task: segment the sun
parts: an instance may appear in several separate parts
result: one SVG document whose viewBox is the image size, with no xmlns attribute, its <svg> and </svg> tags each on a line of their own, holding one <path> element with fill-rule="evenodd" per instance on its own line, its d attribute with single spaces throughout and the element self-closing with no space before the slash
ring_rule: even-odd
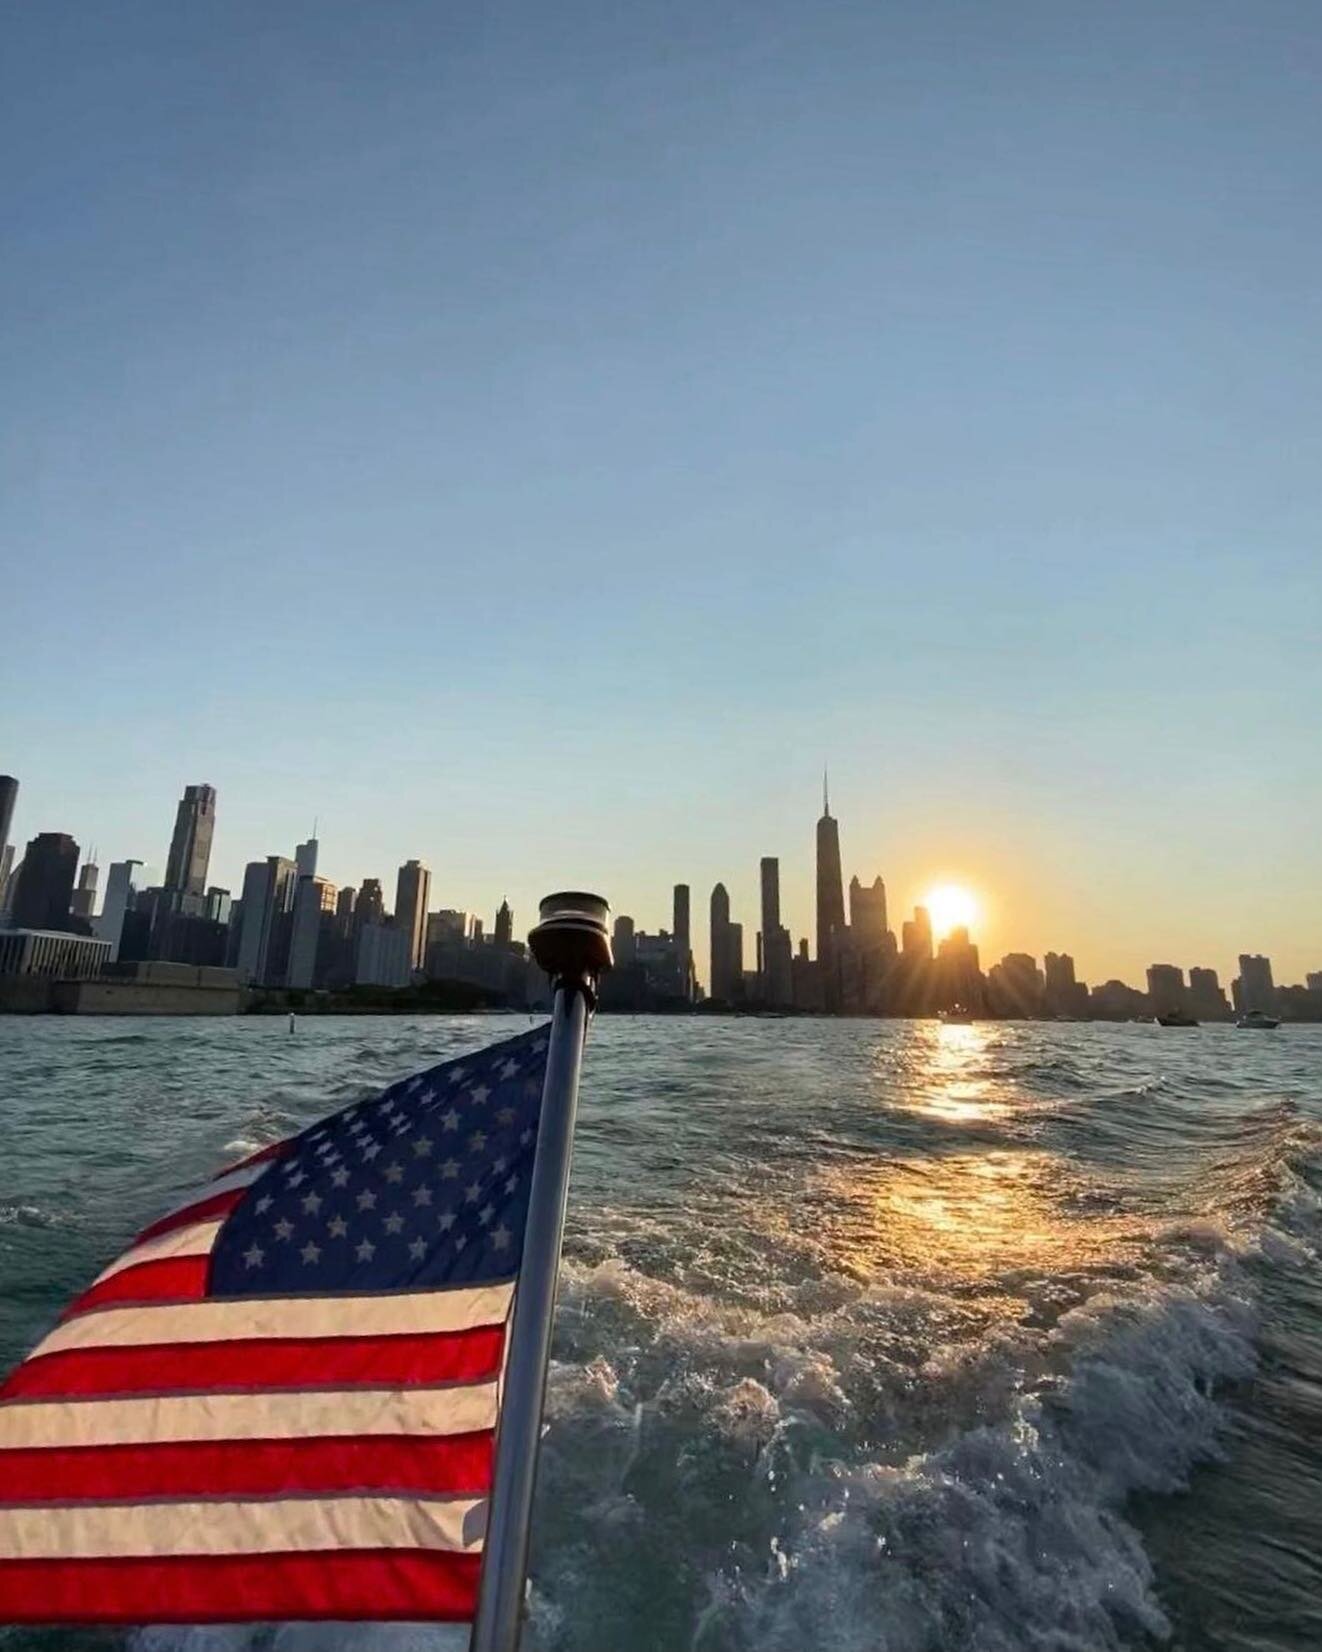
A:
<svg viewBox="0 0 1322 1652">
<path fill-rule="evenodd" d="M 978 915 L 978 903 L 973 894 L 961 884 L 943 883 L 929 890 L 923 901 L 930 915 L 933 935 L 943 937 L 956 927 L 972 927 Z"/>
</svg>

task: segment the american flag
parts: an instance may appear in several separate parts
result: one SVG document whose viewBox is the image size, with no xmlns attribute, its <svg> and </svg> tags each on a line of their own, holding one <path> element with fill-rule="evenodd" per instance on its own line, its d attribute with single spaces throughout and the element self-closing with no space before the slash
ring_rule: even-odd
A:
<svg viewBox="0 0 1322 1652">
<path fill-rule="evenodd" d="M 548 1044 L 545 1027 L 406 1079 L 235 1166 L 148 1227 L 66 1311 L 56 1327 L 0 1387 L 0 1622 L 191 1622 L 266 1619 L 470 1620 L 475 1612 L 505 1334 L 521 1257 Z"/>
</svg>

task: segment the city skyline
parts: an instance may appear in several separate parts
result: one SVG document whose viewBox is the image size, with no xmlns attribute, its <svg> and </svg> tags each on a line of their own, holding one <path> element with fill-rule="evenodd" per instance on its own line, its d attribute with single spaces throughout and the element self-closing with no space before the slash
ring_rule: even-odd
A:
<svg viewBox="0 0 1322 1652">
<path fill-rule="evenodd" d="M 1229 963 L 1249 943 L 1302 973 L 1322 923 L 1316 840 L 1322 809 L 1322 587 L 1315 167 L 1322 129 L 1302 8 L 1268 6 L 1249 29 L 1227 0 L 1093 9 L 1081 45 L 1073 11 L 871 7 L 515 5 L 495 21 L 404 0 L 389 17 L 331 0 L 316 12 L 136 9 L 62 24 L 56 7 L 20 8 L 7 35 L 7 390 L 23 414 L 0 493 L 5 566 L 0 761 L 23 777 L 22 834 L 57 828 L 165 871 L 158 812 L 185 775 L 206 776 L 223 801 L 213 874 L 236 889 L 251 845 L 297 845 L 320 811 L 328 874 L 347 883 L 423 855 L 465 904 L 504 890 L 522 912 L 555 883 L 587 882 L 660 925 L 677 874 L 699 891 L 725 880 L 736 912 L 755 924 L 759 857 L 779 856 L 786 926 L 814 937 L 812 841 L 802 811 L 828 758 L 848 867 L 884 870 L 898 910 L 936 880 L 975 886 L 993 953 L 1073 942 L 1090 975 L 1138 979 L 1155 954 Z"/>
<path fill-rule="evenodd" d="M 796 998 L 799 969 L 809 961 L 829 960 L 817 991 L 828 1011 L 842 1008 L 840 966 L 821 945 L 837 931 L 846 942 L 869 932 L 878 941 L 890 931 L 892 947 L 907 954 L 915 919 L 924 938 L 919 950 L 940 951 L 938 943 L 951 934 L 969 933 L 968 894 L 981 893 L 944 879 L 913 896 L 897 898 L 881 871 L 871 871 L 867 879 L 851 868 L 846 906 L 839 820 L 833 815 L 824 778 L 823 812 L 815 828 L 814 909 L 810 924 L 786 926 L 781 901 L 781 857 L 759 858 L 754 919 L 746 922 L 720 880 L 707 900 L 699 898 L 698 911 L 714 914 L 721 899 L 745 970 L 764 978 L 771 1002 L 788 1004 Z M 358 914 L 387 911 L 408 936 L 403 949 L 413 969 L 421 967 L 428 943 L 429 911 L 454 895 L 439 878 L 433 900 L 433 871 L 426 861 L 412 855 L 397 867 L 393 904 L 383 899 L 383 877 L 373 876 L 345 885 L 327 875 L 316 834 L 297 844 L 292 859 L 276 854 L 248 861 L 238 885 L 220 886 L 210 859 L 217 816 L 217 787 L 188 782 L 177 804 L 162 893 L 167 906 L 185 907 L 202 917 L 202 884 L 207 885 L 205 917 L 228 921 L 231 899 L 255 897 L 268 908 L 265 925 L 249 928 L 234 956 L 241 970 L 258 978 L 266 969 L 270 918 L 277 908 L 276 889 L 288 891 L 287 907 L 293 909 L 295 885 L 314 882 L 321 892 L 302 918 L 305 948 L 314 946 L 316 914 L 356 896 Z M 988 975 L 1044 959 L 1049 983 L 1053 958 L 1065 953 L 1072 974 L 1095 985 L 1148 983 L 1163 980 L 1172 966 L 1150 960 L 1132 975 L 1089 969 L 1086 952 L 1058 937 L 1055 946 L 998 947 L 975 922 L 970 936 Z M 671 884 L 669 912 L 656 921 L 625 899 L 611 903 L 616 915 L 623 915 L 630 934 L 671 933 L 681 936 L 707 996 L 721 996 L 710 969 L 714 959 L 711 927 L 692 923 L 690 882 Z M 63 902 L 79 915 L 95 901 L 99 872 L 70 834 L 42 833 L 42 854 L 57 853 L 62 870 L 55 906 Z M 103 911 L 124 899 L 126 873 L 135 891 L 158 877 L 150 860 L 105 856 L 110 872 Z M 1173 966 L 1190 979 L 1174 996 L 1198 998 L 1200 978 L 1228 989 L 1234 973 L 1217 954 Z M 479 899 L 441 909 L 476 914 L 478 934 L 490 923 L 485 914 L 496 909 L 495 935 L 498 940 L 516 940 L 508 894 L 497 909 Z M 1269 949 L 1281 981 L 1317 979 L 1312 963 L 1296 971 L 1284 956 Z M 6 802 L 21 824 L 15 804 L 24 794 L 14 777 L 0 776 Z M 934 895 L 936 908 L 950 903 L 948 921 L 935 923 L 926 906 Z M 303 962 L 310 985 L 312 952 Z M 1243 967 L 1246 952 L 1232 952 Z M 1160 956 L 1185 956 L 1167 948 Z M 294 943 L 285 936 L 285 955 Z"/>
</svg>

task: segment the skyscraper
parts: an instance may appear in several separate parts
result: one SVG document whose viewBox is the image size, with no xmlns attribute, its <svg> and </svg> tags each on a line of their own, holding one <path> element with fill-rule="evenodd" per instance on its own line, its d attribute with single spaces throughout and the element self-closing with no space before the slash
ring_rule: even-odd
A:
<svg viewBox="0 0 1322 1652">
<path fill-rule="evenodd" d="M 237 969 L 245 981 L 263 984 L 283 984 L 288 959 L 288 917 L 296 886 L 296 869 L 293 862 L 283 856 L 270 856 L 264 861 L 249 863 L 246 869 L 242 897 L 242 922 L 237 951 Z"/>
<path fill-rule="evenodd" d="M 101 915 L 94 920 L 94 932 L 98 938 L 109 941 L 111 948 L 109 957 L 112 962 L 118 959 L 125 915 L 144 886 L 143 862 L 131 859 L 110 864 Z"/>
<path fill-rule="evenodd" d="M 763 857 L 760 864 L 761 876 L 761 996 L 766 1003 L 784 1007 L 792 1002 L 792 942 L 788 931 L 781 925 L 779 898 L 779 865 L 777 857 Z"/>
<path fill-rule="evenodd" d="M 79 857 L 79 846 L 68 834 L 47 832 L 39 834 L 28 843 L 17 883 L 11 911 L 13 927 L 46 930 L 68 930 L 70 907 Z"/>
<path fill-rule="evenodd" d="M 210 785 L 187 785 L 177 810 L 175 825 L 168 856 L 165 886 L 168 891 L 201 897 L 204 893 L 214 830 L 216 792 Z"/>
<path fill-rule="evenodd" d="M 503 900 L 496 914 L 494 933 L 494 941 L 497 946 L 511 946 L 513 939 L 513 914 L 507 900 Z"/>
<path fill-rule="evenodd" d="M 779 874 L 778 857 L 762 857 L 760 864 L 761 906 L 761 932 L 764 938 L 776 930 L 780 928 L 779 885 Z"/>
<path fill-rule="evenodd" d="M 19 782 L 15 777 L 8 775 L 0 775 L 0 856 L 8 844 L 14 810 L 19 788 Z"/>
<path fill-rule="evenodd" d="M 99 876 L 99 867 L 89 858 L 83 865 L 78 874 L 76 888 L 71 898 L 70 909 L 72 916 L 84 922 L 90 923 L 94 915 Z"/>
<path fill-rule="evenodd" d="M 1270 1014 L 1275 1008 L 1275 990 L 1270 960 L 1263 955 L 1246 955 L 1239 955 L 1240 974 L 1235 985 L 1236 1009 L 1242 1013 L 1257 1010 Z"/>
<path fill-rule="evenodd" d="M 395 911 L 395 925 L 409 937 L 408 953 L 411 969 L 421 969 L 424 959 L 426 935 L 426 920 L 429 901 L 430 873 L 425 864 L 413 858 L 398 869 Z"/>
<path fill-rule="evenodd" d="M 684 996 L 691 999 L 694 989 L 694 970 L 691 946 L 690 905 L 690 887 L 686 884 L 675 884 L 673 891 L 673 913 L 672 930 L 679 967 L 684 983 Z"/>
<path fill-rule="evenodd" d="M 915 906 L 912 921 L 905 921 L 902 928 L 902 951 L 907 956 L 920 961 L 930 961 L 933 955 L 931 922 L 928 910 L 922 906 Z"/>
<path fill-rule="evenodd" d="M 723 884 L 718 882 L 712 890 L 709 912 L 709 936 L 710 948 L 709 969 L 710 992 L 713 999 L 727 1002 L 735 996 L 730 955 L 730 907 L 728 894 Z M 742 972 L 742 956 L 739 967 Z"/>
<path fill-rule="evenodd" d="M 298 877 L 292 912 L 291 936 L 286 984 L 292 989 L 307 989 L 316 985 L 318 953 L 321 942 L 323 925 L 334 912 L 336 892 L 333 884 L 312 875 Z"/>
<path fill-rule="evenodd" d="M 825 1007 L 830 1010 L 839 1008 L 839 975 L 834 955 L 836 937 L 845 931 L 843 888 L 838 823 L 830 814 L 827 778 L 824 772 L 823 787 L 823 814 L 816 827 L 816 881 L 817 955 L 821 968 Z"/>
<path fill-rule="evenodd" d="M 319 845 L 315 833 L 306 841 L 296 846 L 295 862 L 298 877 L 315 877 L 317 864 Z"/>
<path fill-rule="evenodd" d="M 366 924 L 381 925 L 384 921 L 384 902 L 382 886 L 378 878 L 365 878 L 360 888 L 354 909 L 354 927 L 357 932 Z"/>
<path fill-rule="evenodd" d="M 854 875 L 849 886 L 849 925 L 854 938 L 861 947 L 884 946 L 888 929 L 886 891 L 882 878 L 878 875 L 870 887 L 862 885 L 858 877 Z"/>
<path fill-rule="evenodd" d="M 1148 993 L 1153 1013 L 1159 1015 L 1177 1010 L 1186 1011 L 1188 1007 L 1186 986 L 1183 969 L 1177 966 L 1166 964 L 1152 964 L 1146 971 Z"/>
<path fill-rule="evenodd" d="M 635 932 L 635 921 L 630 915 L 618 914 L 614 922 L 612 936 L 612 954 L 615 965 L 622 968 L 634 964 L 636 957 Z"/>
</svg>

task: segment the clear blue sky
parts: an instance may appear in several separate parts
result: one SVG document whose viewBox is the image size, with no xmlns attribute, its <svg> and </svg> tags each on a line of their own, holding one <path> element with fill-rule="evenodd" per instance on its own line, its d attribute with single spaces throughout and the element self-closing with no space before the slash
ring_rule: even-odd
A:
<svg viewBox="0 0 1322 1652">
<path fill-rule="evenodd" d="M 582 879 L 655 928 L 677 877 L 693 883 L 696 910 L 720 876 L 752 934 L 757 856 L 781 854 L 788 919 L 807 934 L 819 765 L 829 757 L 848 873 L 885 874 L 896 909 L 944 874 L 980 890 L 988 949 L 1068 947 L 1091 979 L 1161 959 L 1227 968 L 1238 949 L 1269 950 L 1287 979 L 1322 966 L 1322 212 L 1322 15 L 1312 3 L 652 4 L 89 4 L 5 5 L 0 164 L 3 169 L 0 766 L 22 779 L 17 835 L 53 828 L 160 866 L 183 782 L 218 786 L 217 881 L 321 824 L 324 871 L 342 883 L 426 857 L 437 903 L 490 909 L 508 893 L 522 923 L 548 885 Z"/>
</svg>

